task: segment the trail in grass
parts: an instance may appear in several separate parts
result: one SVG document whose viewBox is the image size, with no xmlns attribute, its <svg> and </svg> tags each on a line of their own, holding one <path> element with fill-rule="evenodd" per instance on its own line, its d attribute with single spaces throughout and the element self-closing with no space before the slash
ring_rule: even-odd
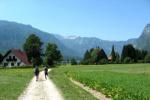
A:
<svg viewBox="0 0 150 100">
<path fill-rule="evenodd" d="M 113 100 L 110 98 L 108 98 L 103 94 L 99 92 L 88 87 L 79 82 L 74 80 L 70 78 L 71 83 L 72 82 L 86 91 L 90 93 L 99 100 Z"/>
<path fill-rule="evenodd" d="M 63 100 L 62 96 L 60 94 L 53 82 L 48 78 L 49 79 L 45 80 L 44 72 L 42 72 L 44 71 L 40 72 L 39 79 L 36 83 L 36 81 L 35 77 L 32 79 L 29 85 L 26 89 L 21 95 L 18 99 L 19 100 Z M 51 70 L 50 68 L 49 72 Z"/>
</svg>

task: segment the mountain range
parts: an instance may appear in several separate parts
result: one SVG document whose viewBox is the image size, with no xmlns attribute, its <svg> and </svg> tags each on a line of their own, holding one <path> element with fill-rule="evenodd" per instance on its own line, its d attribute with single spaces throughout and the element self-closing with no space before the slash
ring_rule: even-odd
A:
<svg viewBox="0 0 150 100">
<path fill-rule="evenodd" d="M 104 49 L 107 55 L 109 55 L 111 51 L 112 45 L 114 45 L 117 52 L 121 54 L 122 49 L 123 45 L 128 44 L 132 44 L 137 48 L 146 50 L 150 51 L 150 24 L 146 25 L 140 37 L 139 38 L 131 39 L 130 39 L 126 41 L 112 41 L 104 40 L 94 37 L 69 37 L 67 38 L 60 35 L 50 33 L 42 31 L 33 27 L 30 25 L 26 25 L 19 23 L 7 21 L 0 20 L 0 52 L 5 52 L 10 49 L 13 48 L 17 48 L 22 49 L 22 46 L 28 36 L 33 33 L 40 37 L 42 41 L 44 44 L 43 49 L 48 42 L 55 43 L 57 44 L 63 55 L 65 59 L 71 58 L 73 57 L 77 59 L 81 59 L 83 56 L 85 51 L 94 47 L 99 47 Z"/>
</svg>

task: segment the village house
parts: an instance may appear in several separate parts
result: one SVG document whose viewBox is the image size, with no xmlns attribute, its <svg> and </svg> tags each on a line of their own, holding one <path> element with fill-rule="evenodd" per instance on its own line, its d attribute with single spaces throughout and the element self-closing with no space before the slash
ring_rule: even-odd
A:
<svg viewBox="0 0 150 100">
<path fill-rule="evenodd" d="M 108 57 L 108 61 L 112 61 L 112 57 L 111 55 Z"/>
<path fill-rule="evenodd" d="M 21 66 L 30 66 L 31 64 L 28 60 L 26 53 L 18 49 L 12 49 L 8 51 L 4 56 L 1 65 L 2 63 L 2 66 L 6 67 Z"/>
</svg>

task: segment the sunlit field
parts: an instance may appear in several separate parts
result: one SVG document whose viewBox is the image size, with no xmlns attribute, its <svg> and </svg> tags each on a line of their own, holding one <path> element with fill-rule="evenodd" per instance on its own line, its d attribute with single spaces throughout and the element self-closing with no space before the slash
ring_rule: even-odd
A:
<svg viewBox="0 0 150 100">
<path fill-rule="evenodd" d="M 73 78 L 73 79 L 82 83 L 85 85 L 97 90 L 98 91 L 102 92 L 104 94 L 108 97 L 112 97 L 113 99 L 120 100 L 139 100 L 150 99 L 150 64 L 112 64 L 108 65 L 91 65 L 85 66 L 87 65 L 68 66 L 62 66 L 58 68 L 54 68 L 52 71 L 50 76 L 54 81 L 60 89 L 65 96 L 67 92 L 67 96 L 64 97 L 68 98 L 69 96 L 69 90 L 67 90 L 65 91 L 66 88 L 69 89 L 75 88 L 73 87 L 67 88 L 70 86 L 62 87 L 66 85 L 70 82 L 69 77 Z M 80 99 L 82 98 L 78 97 L 76 98 L 82 100 Z M 88 96 L 89 94 L 85 95 Z"/>
<path fill-rule="evenodd" d="M 33 69 L 31 68 L 18 68 L 8 69 L 10 68 L 4 69 L 0 68 L 0 100 L 17 100 L 18 97 L 23 91 L 26 87 L 33 76 Z"/>
</svg>

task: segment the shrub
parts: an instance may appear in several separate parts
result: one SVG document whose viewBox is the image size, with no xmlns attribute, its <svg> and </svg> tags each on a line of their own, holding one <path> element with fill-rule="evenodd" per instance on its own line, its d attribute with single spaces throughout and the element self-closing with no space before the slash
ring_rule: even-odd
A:
<svg viewBox="0 0 150 100">
<path fill-rule="evenodd" d="M 79 63 L 85 65 L 89 65 L 90 61 L 91 60 L 83 60 Z"/>
<path fill-rule="evenodd" d="M 107 64 L 108 62 L 108 60 L 106 59 L 101 59 L 100 62 L 100 64 Z"/>
<path fill-rule="evenodd" d="M 150 53 L 148 53 L 145 57 L 145 61 L 146 63 L 150 63 Z"/>
<path fill-rule="evenodd" d="M 77 61 L 75 59 L 71 59 L 71 65 L 77 65 Z"/>
<path fill-rule="evenodd" d="M 123 62 L 126 63 L 133 63 L 135 61 L 130 58 L 131 57 L 126 57 Z"/>
<path fill-rule="evenodd" d="M 144 60 L 138 60 L 137 63 L 144 63 Z"/>
</svg>

